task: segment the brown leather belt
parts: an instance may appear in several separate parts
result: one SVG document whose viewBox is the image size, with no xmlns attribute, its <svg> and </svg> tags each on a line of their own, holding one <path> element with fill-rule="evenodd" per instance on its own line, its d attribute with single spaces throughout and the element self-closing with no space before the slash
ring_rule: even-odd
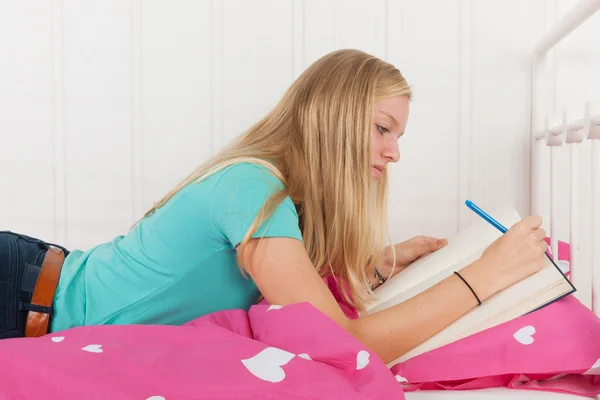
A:
<svg viewBox="0 0 600 400">
<path fill-rule="evenodd" d="M 46 253 L 33 291 L 31 302 L 32 305 L 48 308 L 52 308 L 55 293 L 58 283 L 65 255 L 62 250 L 51 246 Z M 50 314 L 44 312 L 34 311 L 28 311 L 25 329 L 25 337 L 37 337 L 45 335 L 48 331 L 50 318 Z"/>
</svg>

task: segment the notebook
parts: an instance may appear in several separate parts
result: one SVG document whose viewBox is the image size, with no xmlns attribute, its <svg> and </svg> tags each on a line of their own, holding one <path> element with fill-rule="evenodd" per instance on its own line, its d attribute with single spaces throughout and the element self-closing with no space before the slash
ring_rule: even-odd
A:
<svg viewBox="0 0 600 400">
<path fill-rule="evenodd" d="M 575 292 L 575 288 L 554 261 L 545 256 L 545 264 L 540 271 L 499 292 L 423 343 L 417 346 L 389 364 L 390 366 L 413 357 L 541 308 L 565 296 Z M 482 218 L 477 218 L 471 225 L 450 239 L 445 247 L 416 261 L 374 291 L 378 300 L 368 305 L 366 309 L 367 314 L 379 311 L 400 303 L 431 287 L 479 258 L 487 247 L 503 234 Z M 504 206 L 489 215 L 508 228 L 522 219 L 515 209 L 509 206 Z"/>
</svg>

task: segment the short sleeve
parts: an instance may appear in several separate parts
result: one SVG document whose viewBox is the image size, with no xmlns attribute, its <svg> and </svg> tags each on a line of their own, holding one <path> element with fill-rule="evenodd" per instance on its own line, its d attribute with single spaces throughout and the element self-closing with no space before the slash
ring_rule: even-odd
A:
<svg viewBox="0 0 600 400">
<path fill-rule="evenodd" d="M 219 234 L 223 236 L 235 247 L 240 243 L 265 203 L 270 197 L 283 188 L 282 183 L 265 167 L 254 164 L 242 163 L 225 169 L 215 186 L 211 203 L 211 209 L 212 217 Z M 280 204 L 274 212 L 259 228 L 252 237 L 287 237 L 302 240 L 297 212 L 290 198 L 286 197 Z"/>
</svg>

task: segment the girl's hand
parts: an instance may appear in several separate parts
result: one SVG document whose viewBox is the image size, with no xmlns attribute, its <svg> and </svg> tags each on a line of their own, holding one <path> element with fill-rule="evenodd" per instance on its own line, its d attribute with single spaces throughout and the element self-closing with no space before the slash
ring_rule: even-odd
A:
<svg viewBox="0 0 600 400">
<path fill-rule="evenodd" d="M 395 244 L 396 258 L 396 263 L 393 272 L 394 275 L 399 272 L 418 259 L 438 250 L 443 247 L 449 242 L 445 239 L 441 239 L 427 236 L 417 236 L 403 242 Z M 391 272 L 392 274 L 392 266 L 393 262 L 391 249 L 387 248 L 385 253 L 384 260 L 380 269 L 381 273 L 388 278 Z"/>
<path fill-rule="evenodd" d="M 470 282 L 482 301 L 497 292 L 541 270 L 544 264 L 544 254 L 547 248 L 547 243 L 545 242 L 546 232 L 540 228 L 542 221 L 540 216 L 530 216 L 523 219 L 514 225 L 503 235 L 487 247 L 480 258 L 472 264 L 463 269 L 465 279 Z"/>
</svg>

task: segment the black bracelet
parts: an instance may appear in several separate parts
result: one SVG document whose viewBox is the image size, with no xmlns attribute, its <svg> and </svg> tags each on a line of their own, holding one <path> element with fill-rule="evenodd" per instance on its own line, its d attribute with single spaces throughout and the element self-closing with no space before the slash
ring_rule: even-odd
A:
<svg viewBox="0 0 600 400">
<path fill-rule="evenodd" d="M 482 304 L 479 298 L 473 289 L 469 284 L 459 273 L 455 271 L 454 274 L 456 274 L 467 286 L 471 291 L 477 300 L 479 306 L 480 305 Z"/>
</svg>

